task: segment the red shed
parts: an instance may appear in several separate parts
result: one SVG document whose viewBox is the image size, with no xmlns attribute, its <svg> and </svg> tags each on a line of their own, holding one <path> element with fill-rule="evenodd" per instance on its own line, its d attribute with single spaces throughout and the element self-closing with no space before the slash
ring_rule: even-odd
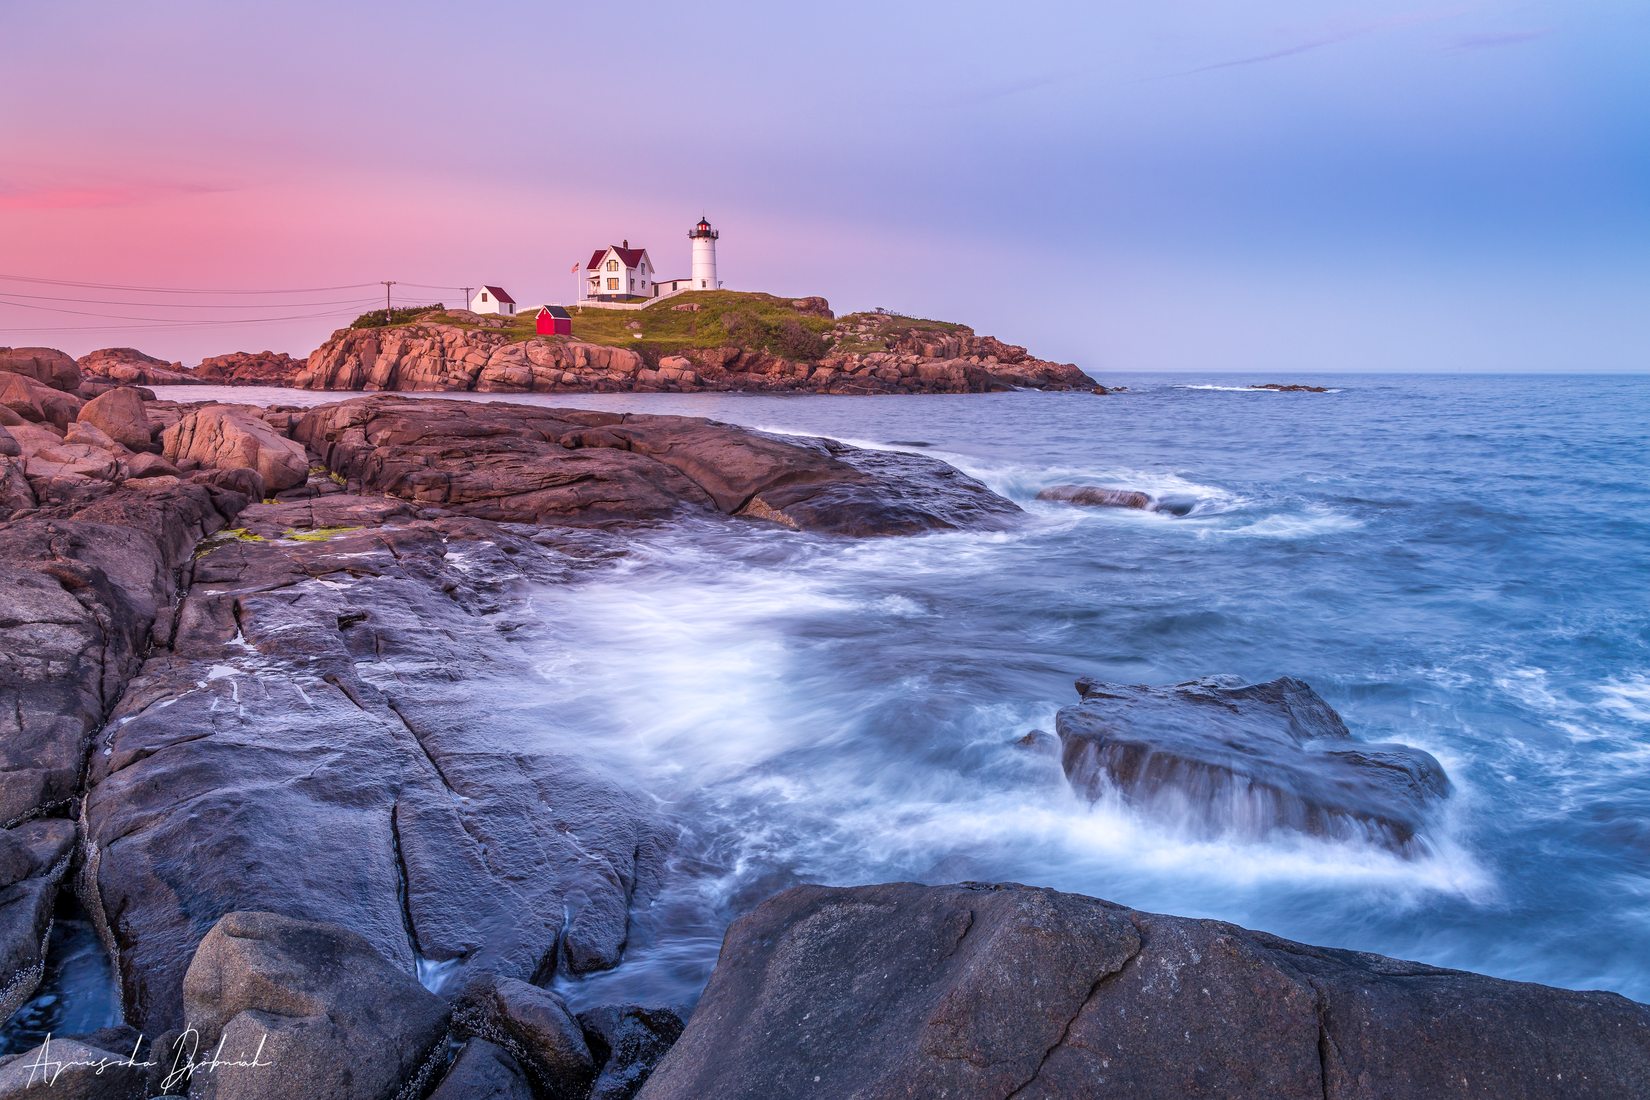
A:
<svg viewBox="0 0 1650 1100">
<path fill-rule="evenodd" d="M 545 305 L 538 313 L 536 319 L 536 332 L 540 335 L 571 335 L 571 315 L 563 306 Z"/>
</svg>

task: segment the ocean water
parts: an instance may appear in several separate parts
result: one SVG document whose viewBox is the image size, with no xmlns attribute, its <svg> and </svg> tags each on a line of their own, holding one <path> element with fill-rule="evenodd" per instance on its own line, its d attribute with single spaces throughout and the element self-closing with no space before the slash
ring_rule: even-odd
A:
<svg viewBox="0 0 1650 1100">
<path fill-rule="evenodd" d="M 652 793 L 682 831 L 662 892 L 636 916 L 625 962 L 563 989 L 576 1002 L 692 1003 L 708 974 L 728 920 L 790 882 L 1010 880 L 1054 886 L 1156 911 L 1220 918 L 1312 943 L 1368 950 L 1507 977 L 1650 998 L 1650 377 L 1322 376 L 1330 394 L 1248 392 L 1245 377 L 1107 377 L 1130 392 L 853 398 L 686 395 L 511 397 L 529 403 L 691 414 L 938 455 L 1022 504 L 1026 521 L 1013 531 L 852 542 L 742 524 L 696 522 L 641 534 L 628 559 L 533 597 L 547 626 L 534 677 L 504 704 L 538 715 L 544 738 Z M 1368 844 L 1190 835 L 1178 822 L 1074 797 L 1056 761 L 1011 746 L 1028 729 L 1048 729 L 1078 676 L 1160 685 L 1212 674 L 1303 677 L 1339 710 L 1356 737 L 1420 745 L 1444 763 L 1456 790 L 1423 855 L 1408 860 Z M 1182 506 L 1180 517 L 1036 502 L 1038 489 L 1073 482 L 1144 490 Z M 314 403 L 336 395 L 186 388 L 175 396 Z"/>
</svg>

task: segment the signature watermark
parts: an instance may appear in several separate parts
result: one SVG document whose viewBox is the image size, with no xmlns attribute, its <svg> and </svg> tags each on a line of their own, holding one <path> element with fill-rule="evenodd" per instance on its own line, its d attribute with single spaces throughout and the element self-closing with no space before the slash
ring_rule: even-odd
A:
<svg viewBox="0 0 1650 1100">
<path fill-rule="evenodd" d="M 166 1064 L 168 1069 L 159 1084 L 163 1091 L 169 1091 L 192 1080 L 198 1074 L 211 1074 L 223 1069 L 235 1068 L 254 1069 L 271 1067 L 274 1063 L 265 1059 L 266 1033 L 260 1036 L 252 1052 L 238 1051 L 227 1057 L 224 1050 L 226 1039 L 221 1037 L 213 1049 L 202 1057 L 200 1050 L 201 1035 L 192 1027 L 181 1031 L 171 1042 L 171 1062 L 162 1063 L 151 1043 L 147 1059 L 141 1056 L 147 1040 L 140 1034 L 128 1055 L 102 1054 L 95 1058 L 75 1057 L 65 1053 L 63 1044 L 57 1045 L 60 1055 L 54 1054 L 51 1034 L 47 1035 L 26 1067 L 29 1071 L 25 1087 L 52 1086 L 65 1071 L 78 1068 L 88 1068 L 95 1077 L 116 1069 L 155 1070 Z M 89 1049 L 76 1046 L 75 1053 Z"/>
</svg>

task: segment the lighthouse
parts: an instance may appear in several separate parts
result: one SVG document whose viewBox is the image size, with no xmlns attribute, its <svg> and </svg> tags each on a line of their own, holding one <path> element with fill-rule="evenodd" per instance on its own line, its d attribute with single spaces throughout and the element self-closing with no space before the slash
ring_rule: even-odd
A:
<svg viewBox="0 0 1650 1100">
<path fill-rule="evenodd" d="M 703 216 L 689 234 L 692 244 L 692 288 L 704 290 L 718 288 L 716 260 L 716 244 L 719 234 Z"/>
</svg>

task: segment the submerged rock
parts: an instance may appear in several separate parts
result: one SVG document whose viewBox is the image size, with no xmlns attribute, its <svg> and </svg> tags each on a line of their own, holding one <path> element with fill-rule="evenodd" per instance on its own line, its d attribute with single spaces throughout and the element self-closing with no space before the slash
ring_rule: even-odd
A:
<svg viewBox="0 0 1650 1100">
<path fill-rule="evenodd" d="M 1092 799 L 1113 788 L 1131 803 L 1200 831 L 1263 837 L 1279 829 L 1343 839 L 1371 839 L 1406 853 L 1450 786 L 1441 765 L 1428 753 L 1402 744 L 1355 742 L 1337 713 L 1303 681 L 1285 677 L 1258 685 L 1214 677 L 1165 687 L 1109 685 L 1083 679 L 1077 684 L 1081 703 L 1061 709 L 1056 720 L 1066 774 L 1078 791 Z"/>
<path fill-rule="evenodd" d="M 71 822 L 59 819 L 31 821 L 0 831 L 0 1022 L 9 1017 L 35 992 L 43 974 L 45 949 L 59 887 L 67 871 L 76 831 Z"/>
<path fill-rule="evenodd" d="M 1610 993 L 1576 992 L 1494 979 L 1371 955 L 1311 947 L 1224 923 L 1143 913 L 1100 900 L 1019 885 L 889 886 L 796 887 L 768 900 L 729 929 L 718 964 L 685 1032 L 639 1092 L 640 1100 L 967 1097 L 1283 1100 L 1433 1100 L 1539 1097 L 1609 1100 L 1650 1094 L 1650 1008 Z"/>
<path fill-rule="evenodd" d="M 1247 388 L 1258 390 L 1267 390 L 1277 392 L 1299 392 L 1322 393 L 1330 392 L 1329 388 L 1325 387 L 1303 384 L 1271 384 L 1252 384 Z"/>
<path fill-rule="evenodd" d="M 684 1026 L 681 1016 L 669 1009 L 626 1004 L 602 1006 L 580 1013 L 578 1018 L 601 1070 L 589 1091 L 588 1100 L 629 1100 L 636 1095 L 658 1064 L 682 1033 Z"/>
<path fill-rule="evenodd" d="M 504 1049 L 483 1039 L 471 1039 L 463 1046 L 436 1090 L 430 1094 L 429 1100 L 534 1100 L 532 1088 L 520 1064 Z"/>
<path fill-rule="evenodd" d="M 1084 506 L 1111 507 L 1140 510 L 1156 510 L 1156 502 L 1152 496 L 1142 491 L 1090 486 L 1062 485 L 1044 488 L 1036 495 L 1039 500 L 1064 502 Z"/>
<path fill-rule="evenodd" d="M 558 995 L 516 979 L 488 975 L 468 988 L 455 1007 L 455 1020 L 463 1033 L 493 1043 L 507 1052 L 544 1094 L 555 1100 L 585 1100 L 596 1071 L 596 1064 L 579 1023 Z"/>
</svg>

